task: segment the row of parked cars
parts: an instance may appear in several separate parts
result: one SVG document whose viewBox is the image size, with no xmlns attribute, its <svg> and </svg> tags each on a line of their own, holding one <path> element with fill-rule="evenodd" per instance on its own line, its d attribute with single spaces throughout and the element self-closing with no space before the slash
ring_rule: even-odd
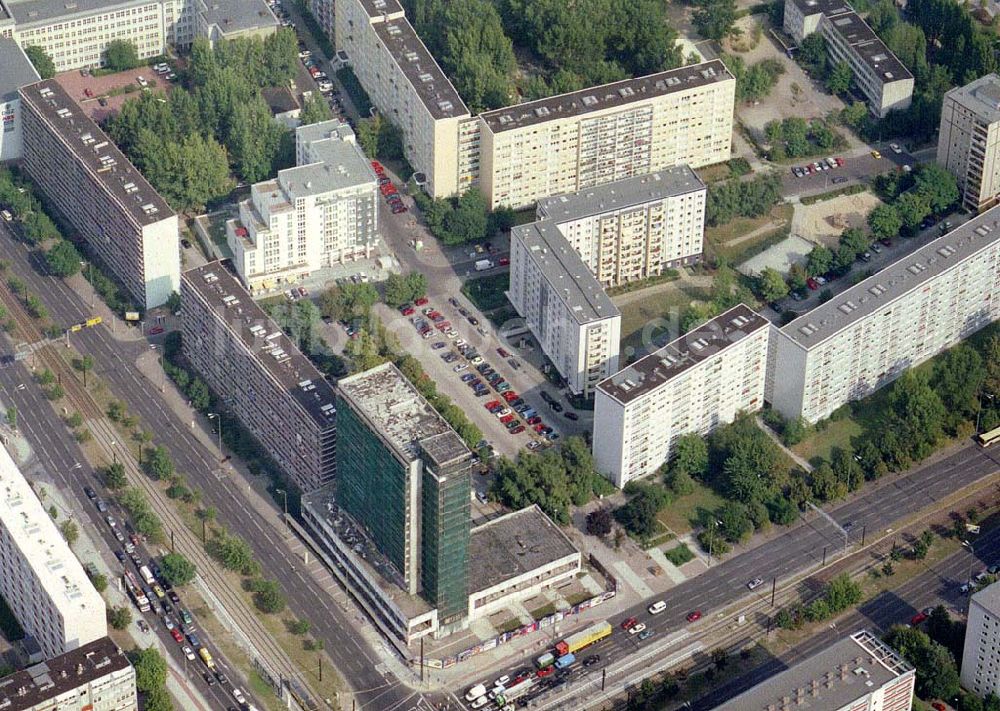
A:
<svg viewBox="0 0 1000 711">
<path fill-rule="evenodd" d="M 813 174 L 835 169 L 843 166 L 845 163 L 844 159 L 839 157 L 828 157 L 828 158 L 811 163 L 804 166 L 796 166 L 791 168 L 792 174 L 796 177 L 804 177 Z M 834 178 L 833 183 L 846 181 L 846 178 Z"/>
<path fill-rule="evenodd" d="M 395 186 L 387 175 L 384 167 L 378 160 L 372 160 L 371 165 L 378 179 L 379 190 L 385 198 L 390 208 L 394 214 L 406 213 L 407 209 Z"/>
</svg>

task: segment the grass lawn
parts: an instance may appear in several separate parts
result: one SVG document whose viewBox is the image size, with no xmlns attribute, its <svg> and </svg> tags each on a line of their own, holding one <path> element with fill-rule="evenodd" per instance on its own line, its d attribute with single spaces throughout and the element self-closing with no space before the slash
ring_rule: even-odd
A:
<svg viewBox="0 0 1000 711">
<path fill-rule="evenodd" d="M 509 287 L 509 273 L 504 273 L 470 280 L 462 286 L 462 291 L 473 303 L 476 307 L 485 312 L 500 308 L 508 304 L 507 297 L 503 294 Z"/>
<path fill-rule="evenodd" d="M 680 312 L 694 300 L 706 299 L 710 296 L 708 290 L 695 287 L 683 288 L 675 285 L 667 284 L 662 288 L 651 291 L 647 297 L 637 298 L 619 306 L 622 316 L 621 332 L 622 336 L 621 352 L 627 352 L 628 346 L 641 353 L 645 353 L 650 341 L 660 343 L 665 335 L 677 335 L 668 333 L 671 323 L 677 324 Z M 659 319 L 664 321 L 661 323 L 652 323 Z"/>
<path fill-rule="evenodd" d="M 812 463 L 821 458 L 829 461 L 833 448 L 852 449 L 851 439 L 863 433 L 862 425 L 850 416 L 837 421 L 832 421 L 821 431 L 815 432 L 798 444 L 791 448 L 794 452 Z"/>
<path fill-rule="evenodd" d="M 676 566 L 680 566 L 694 559 L 695 555 L 686 544 L 682 543 L 665 552 L 665 557 Z"/>
<path fill-rule="evenodd" d="M 703 182 L 708 183 L 716 182 L 728 179 L 734 175 L 727 162 L 722 162 L 700 168 L 696 172 Z"/>
<path fill-rule="evenodd" d="M 554 603 L 549 603 L 530 612 L 531 616 L 537 621 L 554 614 L 556 610 Z"/>
<path fill-rule="evenodd" d="M 680 498 L 660 512 L 657 517 L 658 521 L 679 536 L 689 532 L 697 522 L 699 510 L 714 510 L 725 503 L 725 499 L 714 492 L 699 482 L 695 482 L 696 488 L 692 494 Z"/>
<path fill-rule="evenodd" d="M 737 218 L 726 224 L 713 227 L 706 227 L 705 238 L 708 249 L 714 255 L 725 258 L 733 263 L 738 263 L 786 237 L 788 231 L 782 228 L 789 226 L 793 210 L 793 205 L 783 203 L 775 206 L 768 214 L 755 218 Z M 764 230 L 753 238 L 738 240 L 749 233 L 766 226 L 770 223 L 779 223 L 773 230 Z"/>
</svg>

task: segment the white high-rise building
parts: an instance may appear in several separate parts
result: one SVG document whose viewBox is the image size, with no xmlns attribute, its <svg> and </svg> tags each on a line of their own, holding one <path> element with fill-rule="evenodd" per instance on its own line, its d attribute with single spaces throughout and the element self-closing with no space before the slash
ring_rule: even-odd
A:
<svg viewBox="0 0 1000 711">
<path fill-rule="evenodd" d="M 937 150 L 937 163 L 956 176 L 962 195 L 962 203 L 969 210 L 978 211 L 995 206 L 1000 196 L 1000 78 L 994 73 L 979 78 L 964 86 L 953 88 L 945 94 L 943 101 Z"/>
<path fill-rule="evenodd" d="M 270 290 L 284 282 L 294 282 L 319 269 L 355 259 L 369 257 L 378 240 L 377 224 L 378 186 L 369 162 L 356 144 L 355 136 L 347 124 L 333 120 L 300 127 L 296 131 L 297 167 L 279 171 L 277 178 L 252 185 L 250 199 L 239 202 L 239 218 L 227 221 L 227 242 L 233 254 L 233 263 L 243 283 L 253 292 Z"/>
<path fill-rule="evenodd" d="M 969 608 L 961 667 L 961 685 L 981 699 L 990 694 L 1000 695 L 1000 583 L 994 583 L 972 595 Z"/>
<path fill-rule="evenodd" d="M 0 679 L 0 709 L 7 711 L 134 711 L 138 708 L 134 669 L 121 649 L 107 636 Z"/>
<path fill-rule="evenodd" d="M 703 249 L 706 186 L 688 165 L 682 165 L 639 176 L 597 186 L 577 193 L 538 200 L 536 218 L 555 222 L 559 231 L 577 252 L 603 286 L 608 287 L 661 274 L 664 269 L 700 262 Z"/>
<path fill-rule="evenodd" d="M 107 636 L 106 609 L 105 604 L 37 496 L 5 448 L 0 447 L 0 593 L 22 628 L 37 641 L 46 658 L 61 655 Z"/>
<path fill-rule="evenodd" d="M 732 422 L 740 411 L 758 411 L 763 405 L 770 326 L 768 321 L 744 305 L 740 304 L 676 340 L 619 371 L 596 386 L 593 447 L 597 469 L 620 488 L 631 480 L 653 473 L 667 460 L 678 437 L 691 433 L 706 435 L 718 426 Z"/>
<path fill-rule="evenodd" d="M 562 235 L 553 221 L 543 221 L 514 227 L 511 232 L 509 299 L 573 393 L 588 396 L 599 382 L 618 369 L 621 315 L 585 263 Z"/>
<path fill-rule="evenodd" d="M 18 91 L 21 87 L 37 82 L 40 78 L 24 51 L 11 39 L 0 38 L 0 67 L 4 68 L 0 75 L 0 163 L 21 159 L 22 153 L 22 122 L 20 97 Z"/>
<path fill-rule="evenodd" d="M 802 418 L 813 423 L 826 417 L 846 403 L 863 398 L 899 377 L 903 372 L 954 345 L 1000 317 L 1000 206 L 984 213 L 895 262 L 774 332 L 768 369 L 767 399 L 785 418 Z"/>
<path fill-rule="evenodd" d="M 574 192 L 679 165 L 701 167 L 730 159 L 736 81 L 720 59 L 485 112 L 479 115 L 479 183 L 492 209 L 501 205 L 518 209 L 550 196 Z"/>
</svg>

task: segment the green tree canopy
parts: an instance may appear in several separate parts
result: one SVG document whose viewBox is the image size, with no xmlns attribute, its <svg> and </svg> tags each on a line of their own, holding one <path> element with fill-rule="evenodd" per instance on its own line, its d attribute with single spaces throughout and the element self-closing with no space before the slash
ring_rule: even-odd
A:
<svg viewBox="0 0 1000 711">
<path fill-rule="evenodd" d="M 777 270 L 772 267 L 765 267 L 758 277 L 758 290 L 762 298 L 769 303 L 777 301 L 788 295 L 789 291 L 788 285 Z"/>
<path fill-rule="evenodd" d="M 902 226 L 902 220 L 898 212 L 892 205 L 880 204 L 874 208 L 867 218 L 868 224 L 874 234 L 879 238 L 892 238 L 898 235 Z"/>
<path fill-rule="evenodd" d="M 170 553 L 163 556 L 160 563 L 162 574 L 166 581 L 175 586 L 180 586 L 185 585 L 193 581 L 197 573 L 195 565 L 182 555 L 177 553 Z"/>
<path fill-rule="evenodd" d="M 130 653 L 131 660 L 135 671 L 136 687 L 140 692 L 149 693 L 156 689 L 165 687 L 167 672 L 167 664 L 165 660 L 155 647 L 138 649 Z"/>
<path fill-rule="evenodd" d="M 850 88 L 853 77 L 852 71 L 848 63 L 842 61 L 832 67 L 825 81 L 827 89 L 834 94 L 846 94 Z"/>
<path fill-rule="evenodd" d="M 324 97 L 319 93 L 315 93 L 306 99 L 302 107 L 299 118 L 300 122 L 303 126 L 321 122 L 328 120 L 332 118 L 332 113 Z"/>
<path fill-rule="evenodd" d="M 39 75 L 43 79 L 50 79 L 55 76 L 56 72 L 55 65 L 51 57 L 45 51 L 41 46 L 31 45 L 24 48 L 25 53 Z"/>
<path fill-rule="evenodd" d="M 116 39 L 109 42 L 106 46 L 104 53 L 104 60 L 107 67 L 113 71 L 125 71 L 139 66 L 138 52 L 136 46 L 132 41 L 123 39 Z"/>
</svg>

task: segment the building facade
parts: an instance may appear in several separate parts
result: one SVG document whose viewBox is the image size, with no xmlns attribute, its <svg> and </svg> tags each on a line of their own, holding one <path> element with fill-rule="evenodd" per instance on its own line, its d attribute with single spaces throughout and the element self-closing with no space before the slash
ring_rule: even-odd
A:
<svg viewBox="0 0 1000 711">
<path fill-rule="evenodd" d="M 537 220 L 551 220 L 605 288 L 661 274 L 666 269 L 694 263 L 702 259 L 706 186 L 689 166 L 684 165 L 595 187 L 581 192 L 538 200 L 536 211 Z"/>
<path fill-rule="evenodd" d="M 263 311 L 222 262 L 213 262 L 183 273 L 181 286 L 183 349 L 185 356 L 203 379 L 224 401 L 239 420 L 302 491 L 310 491 L 332 480 L 335 474 L 337 441 L 335 417 L 335 397 L 332 387 L 299 349 Z"/>
<path fill-rule="evenodd" d="M 0 66 L 5 67 L 0 77 L 0 163 L 19 160 L 23 153 L 21 103 L 18 91 L 22 87 L 36 82 L 41 78 L 21 48 L 11 39 L 0 38 Z"/>
<path fill-rule="evenodd" d="M 595 400 L 593 447 L 597 469 L 620 489 L 630 481 L 656 472 L 670 457 L 677 438 L 687 434 L 706 435 L 720 425 L 731 423 L 740 412 L 753 412 L 763 407 L 770 329 L 770 322 L 741 304 L 619 371 L 598 385 Z"/>
<path fill-rule="evenodd" d="M 14 38 L 21 47 L 39 46 L 50 56 L 59 72 L 86 67 L 104 66 L 104 54 L 109 42 L 124 39 L 135 44 L 140 60 L 162 55 L 170 45 L 182 49 L 189 47 L 197 36 L 204 36 L 212 42 L 244 36 L 262 36 L 275 32 L 279 23 L 263 0 L 98 0 L 66 2 L 54 0 L 0 0 L 0 37 Z"/>
<path fill-rule="evenodd" d="M 91 711 L 136 711 L 138 707 L 134 669 L 121 649 L 109 638 L 105 636 L 78 648 L 0 679 L 0 707 L 6 711 L 58 711 L 74 709 L 87 709 Z"/>
<path fill-rule="evenodd" d="M 227 241 L 233 255 L 233 264 L 243 283 L 254 293 L 266 291 L 288 282 L 294 282 L 320 269 L 355 259 L 369 257 L 378 241 L 378 186 L 369 162 L 362 153 L 349 126 L 336 120 L 300 127 L 296 131 L 297 167 L 279 171 L 277 178 L 252 185 L 250 199 L 239 202 L 239 218 L 226 221 Z"/>
<path fill-rule="evenodd" d="M 339 504 L 364 530 L 400 575 L 403 589 L 410 595 L 420 594 L 438 613 L 440 627 L 466 623 L 469 588 L 469 541 L 471 521 L 471 452 L 454 430 L 440 417 L 392 363 L 339 380 L 337 423 L 342 445 L 337 458 L 336 498 Z"/>
<path fill-rule="evenodd" d="M 972 211 L 980 211 L 995 206 L 1000 195 L 1000 76 L 989 74 L 961 87 L 953 88 L 944 95 L 937 150 L 937 162 L 957 178 L 963 206 Z"/>
<path fill-rule="evenodd" d="M 58 657 L 107 636 L 106 609 L 105 604 L 27 480 L 5 448 L 0 447 L 0 594 L 25 632 L 35 639 L 46 658 Z"/>
<path fill-rule="evenodd" d="M 725 707 L 745 711 L 777 711 L 796 708 L 819 709 L 826 711 L 911 711 L 915 681 L 915 669 L 895 651 L 869 631 L 859 631 L 832 644 L 816 654 L 765 680 L 725 703 Z"/>
<path fill-rule="evenodd" d="M 49 200 L 88 243 L 89 247 L 124 286 L 130 297 L 140 306 L 149 309 L 165 303 L 171 294 L 179 290 L 180 257 L 177 216 L 146 180 L 96 124 L 78 109 L 77 105 L 56 81 L 48 80 L 23 87 L 20 91 L 23 120 L 23 167 Z"/>
<path fill-rule="evenodd" d="M 972 595 L 969 608 L 961 668 L 961 683 L 964 688 L 972 692 L 979 698 L 985 698 L 988 694 L 1000 695 L 1000 623 L 1000 583 L 994 583 Z"/>
<path fill-rule="evenodd" d="M 415 169 L 422 174 L 425 189 L 432 197 L 444 197 L 462 192 L 472 179 L 459 180 L 459 124 L 471 116 L 459 95 L 409 23 L 398 0 L 343 0 L 335 3 L 336 48 L 345 53 L 354 72 L 380 113 L 401 130 L 406 156 Z"/>
<path fill-rule="evenodd" d="M 479 114 L 479 183 L 492 209 L 502 205 L 517 209 L 531 205 L 541 198 L 570 193 L 684 164 L 696 168 L 730 159 L 736 80 L 719 59 Z"/>
<path fill-rule="evenodd" d="M 891 110 L 901 110 L 910 106 L 914 84 L 913 76 L 874 32 L 853 10 L 845 0 L 785 0 L 783 28 L 798 43 L 813 32 L 820 31 L 825 40 L 830 61 L 834 64 L 846 63 L 850 68 L 855 82 L 867 98 L 870 111 L 881 119 Z"/>
<path fill-rule="evenodd" d="M 509 299 L 572 392 L 588 397 L 599 382 L 618 370 L 621 315 L 586 264 L 563 236 L 554 222 L 546 220 L 512 228 L 511 235 Z"/>
<path fill-rule="evenodd" d="M 802 417 L 810 423 L 823 419 L 848 402 L 865 397 L 900 376 L 906 370 L 947 349 L 1000 317 L 1000 206 L 983 213 L 901 259 L 774 332 L 769 362 L 766 399 L 787 419 Z"/>
</svg>

